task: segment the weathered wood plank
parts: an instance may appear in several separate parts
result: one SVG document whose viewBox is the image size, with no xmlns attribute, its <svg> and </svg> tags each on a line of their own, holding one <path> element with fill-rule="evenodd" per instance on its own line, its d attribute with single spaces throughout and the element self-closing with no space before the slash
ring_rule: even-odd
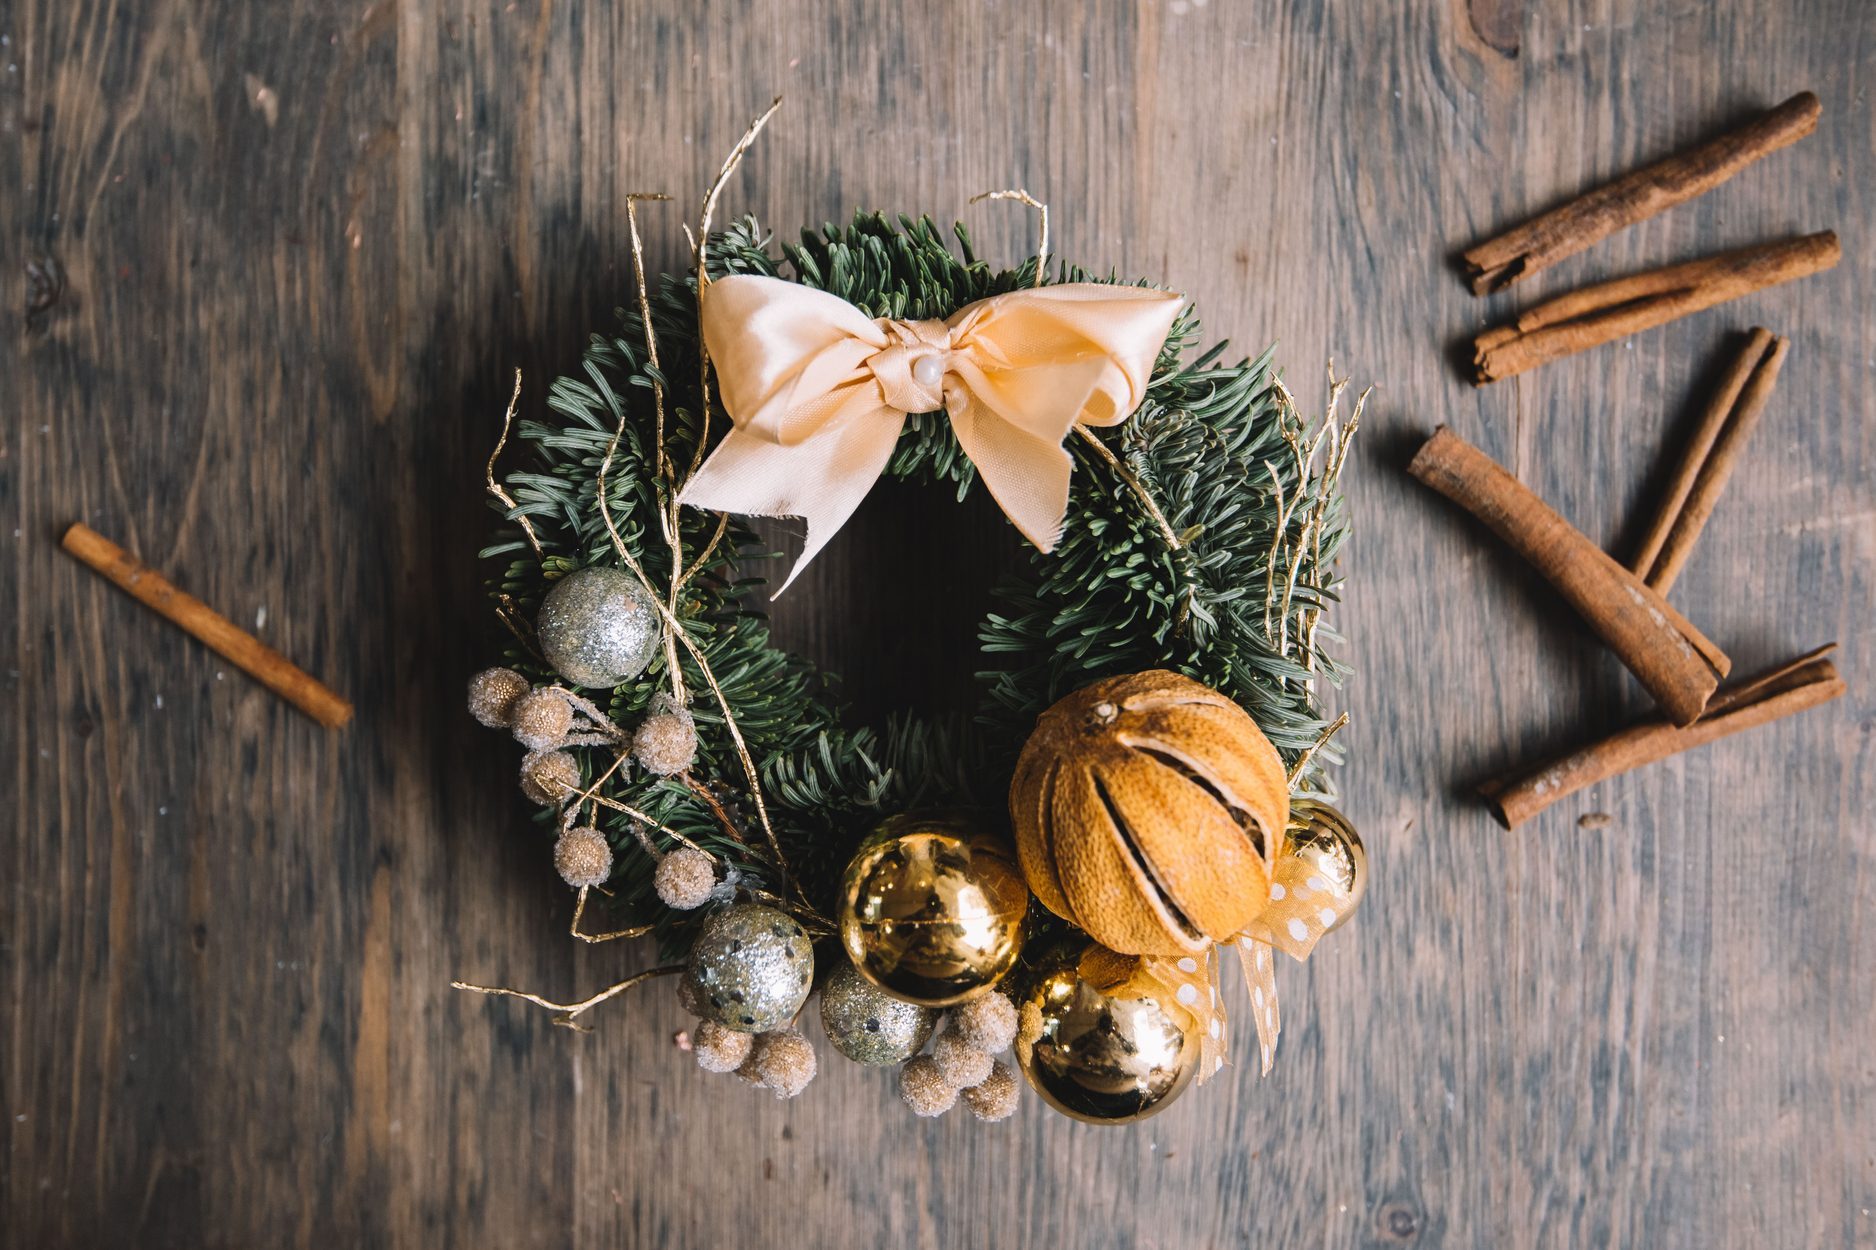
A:
<svg viewBox="0 0 1876 1250">
<path fill-rule="evenodd" d="M 467 0 L 187 5 L 22 0 L 0 10 L 0 229 L 12 278 L 0 310 L 0 577 L 0 753 L 12 771 L 0 848 L 0 1243 L 24 1245 L 484 1244 L 1349 1245 L 1864 1245 L 1876 1234 L 1873 1100 L 1876 674 L 1864 644 L 1876 584 L 1876 271 L 1863 240 L 1876 184 L 1865 81 L 1876 11 L 1850 0 L 1636 9 L 1578 0 L 1351 5 L 1100 0 L 960 9 L 851 0 L 618 6 Z M 699 1072 L 668 1044 L 682 1019 L 666 988 L 597 1016 L 591 1037 L 444 987 L 456 975 L 575 993 L 639 966 L 647 952 L 565 942 L 567 908 L 508 782 L 514 754 L 460 713 L 460 683 L 497 644 L 479 609 L 480 469 L 516 363 L 528 373 L 527 411 L 630 288 L 622 196 L 664 189 L 684 206 L 646 220 L 654 259 L 680 257 L 679 223 L 732 139 L 776 89 L 789 100 L 725 202 L 782 228 L 878 205 L 965 217 L 988 255 L 1021 256 L 1033 223 L 970 194 L 1020 184 L 1051 202 L 1060 253 L 1181 286 L 1245 350 L 1280 336 L 1294 389 L 1318 397 L 1321 360 L 1382 383 L 1351 484 L 1359 525 L 1342 624 L 1355 666 L 1345 803 L 1369 837 L 1376 879 L 1360 918 L 1304 968 L 1285 967 L 1285 1051 L 1268 1082 L 1242 1068 L 1137 1130 L 1095 1131 L 1026 1109 L 1011 1125 L 913 1121 L 883 1078 L 828 1059 L 810 1095 L 786 1106 Z M 1730 333 L 1759 321 L 1794 342 L 1777 396 L 1672 599 L 1747 670 L 1837 637 L 1851 694 L 1835 705 L 1602 787 L 1506 836 L 1464 787 L 1639 713 L 1645 696 L 1525 569 L 1399 469 L 1417 439 L 1442 419 L 1515 471 L 1592 537 L 1628 542 Z M 777 610 L 785 637 L 846 672 L 863 710 L 960 701 L 973 609 L 1008 543 L 995 514 L 898 494 L 878 497 Z M 1604 275 L 1827 226 L 1847 244 L 1837 270 L 1478 392 L 1459 379 L 1446 349 L 1526 302 Z M 1489 302 L 1466 294 L 1447 257 L 1504 224 L 1807 87 L 1825 101 L 1820 132 L 1727 185 Z M 59 529 L 85 519 L 352 697 L 359 718 L 339 736 L 322 732 L 56 553 Z"/>
</svg>

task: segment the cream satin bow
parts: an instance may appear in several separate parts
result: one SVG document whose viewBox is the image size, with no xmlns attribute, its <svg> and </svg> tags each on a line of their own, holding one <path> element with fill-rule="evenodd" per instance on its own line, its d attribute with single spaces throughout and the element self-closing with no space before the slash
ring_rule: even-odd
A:
<svg viewBox="0 0 1876 1250">
<path fill-rule="evenodd" d="M 710 510 L 768 516 L 801 516 L 808 521 L 807 543 L 783 590 L 856 509 L 887 464 L 909 413 L 946 410 L 961 446 L 1005 514 L 1039 550 L 1053 550 L 1066 510 L 1072 459 L 1061 442 L 1077 423 L 1103 427 L 1121 422 L 1139 405 L 1183 297 L 1158 290 L 1087 283 L 1047 286 L 1000 295 L 968 305 L 944 321 L 875 319 L 833 294 L 774 278 L 740 275 L 715 280 L 703 292 L 701 326 L 733 428 L 681 492 L 679 502 Z"/>
</svg>

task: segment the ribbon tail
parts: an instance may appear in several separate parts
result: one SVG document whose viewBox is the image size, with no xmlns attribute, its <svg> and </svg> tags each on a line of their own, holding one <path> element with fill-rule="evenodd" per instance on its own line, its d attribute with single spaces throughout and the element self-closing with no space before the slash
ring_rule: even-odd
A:
<svg viewBox="0 0 1876 1250">
<path fill-rule="evenodd" d="M 1261 1075 L 1267 1076 L 1272 1069 L 1280 1032 L 1280 1020 L 1271 946 L 1252 937 L 1240 935 L 1236 940 L 1239 951 L 1241 968 L 1250 997 L 1261 1050 Z"/>
<path fill-rule="evenodd" d="M 1215 944 L 1203 955 L 1203 963 L 1191 956 L 1172 960 L 1157 956 L 1137 957 L 1138 974 L 1158 992 L 1164 1009 L 1182 1018 L 1187 1034 L 1197 1038 L 1196 1083 L 1205 1084 L 1223 1065 L 1228 1043 L 1220 980 L 1222 962 Z"/>
<path fill-rule="evenodd" d="M 887 465 L 904 424 L 905 413 L 879 408 L 851 413 L 813 439 L 787 446 L 733 428 L 679 493 L 679 503 L 703 509 L 749 515 L 802 517 L 807 523 L 806 545 L 773 597 L 778 598 L 855 511 Z"/>
<path fill-rule="evenodd" d="M 1028 541 L 1045 554 L 1053 550 L 1062 532 L 1068 500 L 1073 461 L 1065 446 L 1036 436 L 1003 418 L 966 389 L 947 397 L 953 428 L 960 445 L 1003 512 Z"/>
<path fill-rule="evenodd" d="M 1200 1066 L 1196 1081 L 1200 1084 L 1205 1083 L 1223 1067 L 1229 1044 L 1228 1027 L 1223 1006 L 1221 973 L 1222 963 L 1218 947 L 1214 944 L 1207 952 L 1204 967 L 1204 978 L 1208 999 L 1208 1007 L 1201 1017 Z"/>
</svg>

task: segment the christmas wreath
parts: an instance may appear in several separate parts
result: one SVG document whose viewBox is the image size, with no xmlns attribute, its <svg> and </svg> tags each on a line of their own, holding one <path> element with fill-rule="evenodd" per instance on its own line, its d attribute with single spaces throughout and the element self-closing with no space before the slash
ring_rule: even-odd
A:
<svg viewBox="0 0 1876 1250">
<path fill-rule="evenodd" d="M 692 271 L 647 282 L 640 257 L 635 304 L 587 347 L 580 372 L 553 382 L 546 421 L 505 422 L 487 480 L 507 528 L 482 555 L 502 563 L 492 594 L 513 639 L 504 664 L 471 679 L 470 711 L 526 748 L 520 774 L 560 876 L 577 891 L 571 932 L 586 942 L 652 934 L 667 962 L 573 1004 L 502 987 L 458 986 L 538 1002 L 565 1024 L 652 976 L 676 975 L 698 1064 L 793 1097 L 815 1074 L 816 1048 L 798 1026 L 812 992 L 831 1047 L 858 1063 L 899 1065 L 902 1097 L 921 1116 L 964 1102 L 982 1119 L 1003 1119 L 1018 1105 L 1016 1065 L 1049 1105 L 1082 1119 L 1120 1123 L 1153 1113 L 1224 1060 L 1219 948 L 1238 944 L 1267 1071 L 1278 1030 L 1272 949 L 1301 958 L 1354 908 L 1366 872 L 1358 837 L 1324 799 L 1337 749 L 1317 696 L 1345 671 L 1331 653 L 1336 558 L 1349 529 L 1337 483 L 1359 415 L 1336 419 L 1337 383 L 1321 420 L 1302 419 L 1265 355 L 1225 364 L 1222 344 L 1192 355 L 1200 325 L 1178 295 L 1048 262 L 1046 209 L 1039 255 L 1005 270 L 979 259 L 961 225 L 948 242 L 930 220 L 863 214 L 775 249 L 752 217 L 712 233 L 709 213 L 747 138 L 707 196 Z M 805 515 L 811 559 L 880 474 L 956 494 L 988 489 L 1031 546 L 1026 569 L 1000 586 L 981 629 L 982 703 L 968 725 L 904 715 L 878 726 L 850 726 L 826 675 L 774 644 L 763 608 L 772 562 L 744 515 Z M 496 474 L 511 431 L 526 451 L 526 466 Z"/>
</svg>

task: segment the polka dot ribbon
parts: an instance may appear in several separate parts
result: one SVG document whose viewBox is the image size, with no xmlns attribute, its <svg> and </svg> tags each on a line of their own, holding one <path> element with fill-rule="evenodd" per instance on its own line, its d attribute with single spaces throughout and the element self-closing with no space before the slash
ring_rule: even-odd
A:
<svg viewBox="0 0 1876 1250">
<path fill-rule="evenodd" d="M 1268 909 L 1235 937 L 1260 1044 L 1261 1074 L 1267 1075 L 1273 1066 L 1280 1029 L 1274 951 L 1281 951 L 1300 962 L 1307 959 L 1322 936 L 1353 910 L 1354 901 L 1318 874 L 1316 868 L 1287 844 L 1274 865 Z M 1222 963 L 1217 946 L 1201 957 L 1146 957 L 1139 974 L 1159 985 L 1162 995 L 1185 1010 L 1200 1038 L 1199 1081 L 1206 1080 L 1223 1065 L 1228 1035 L 1219 987 Z"/>
<path fill-rule="evenodd" d="M 1239 950 L 1241 967 L 1250 996 L 1261 1047 L 1261 1072 L 1267 1076 L 1273 1065 L 1280 1028 L 1273 950 L 1280 950 L 1300 962 L 1308 959 L 1320 938 L 1353 910 L 1356 901 L 1317 874 L 1316 867 L 1287 844 L 1277 861 L 1270 888 L 1270 906 L 1234 939 Z"/>
<path fill-rule="evenodd" d="M 1162 1002 L 1169 996 L 1175 1012 L 1181 1011 L 1188 1017 L 1182 1024 L 1199 1038 L 1197 1081 L 1202 1084 L 1223 1066 L 1228 1038 L 1227 1024 L 1222 1004 L 1222 962 L 1219 949 L 1215 945 L 1200 956 L 1189 956 L 1172 959 L 1150 957 L 1145 960 L 1144 974 L 1163 986 Z"/>
</svg>

